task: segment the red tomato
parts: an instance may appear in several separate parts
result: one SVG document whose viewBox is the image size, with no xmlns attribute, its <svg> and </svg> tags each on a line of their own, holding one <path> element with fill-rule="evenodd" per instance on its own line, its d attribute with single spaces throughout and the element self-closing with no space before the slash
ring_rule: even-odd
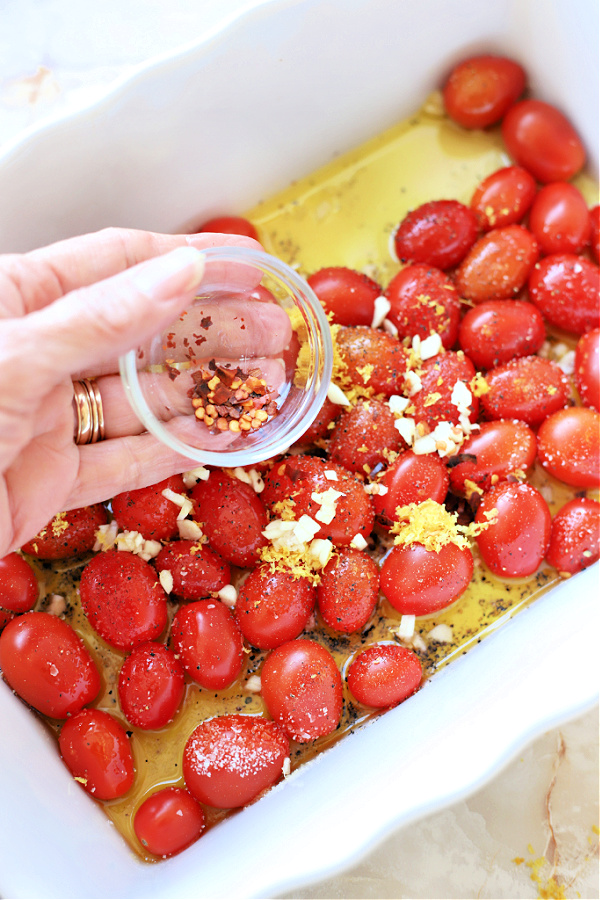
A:
<svg viewBox="0 0 600 900">
<path fill-rule="evenodd" d="M 487 300 L 468 310 L 460 324 L 459 333 L 459 345 L 477 368 L 488 369 L 507 362 L 516 357 L 535 355 L 544 342 L 546 334 L 544 321 L 540 312 L 534 304 L 521 300 Z"/>
<path fill-rule="evenodd" d="M 218 470 L 212 470 L 208 479 L 195 486 L 190 495 L 195 504 L 194 518 L 201 522 L 203 531 L 208 538 L 211 546 L 220 556 L 237 566 L 245 567 L 254 565 L 258 560 L 258 551 L 268 542 L 262 533 L 267 523 L 267 515 L 263 503 L 251 486 Z"/>
<path fill-rule="evenodd" d="M 579 253 L 589 242 L 591 230 L 590 218 L 586 202 L 581 193 L 574 185 L 564 182 L 557 182 L 545 185 L 538 193 L 531 208 L 529 218 L 529 227 L 538 242 L 541 252 L 545 254 L 562 253 Z"/>
<path fill-rule="evenodd" d="M 185 685 L 183 668 L 173 652 L 163 645 L 150 641 L 136 647 L 123 663 L 119 674 L 118 691 L 120 706 L 128 721 L 133 725 L 142 729 L 158 729 L 171 722 L 183 698 Z"/>
<path fill-rule="evenodd" d="M 548 417 L 542 424 L 538 432 L 538 456 L 542 465 L 550 474 L 569 485 L 581 488 L 597 488 L 600 480 L 600 416 L 597 411 L 583 407 L 574 407 L 561 410 Z"/>
<path fill-rule="evenodd" d="M 422 263 L 444 270 L 455 267 L 464 257 L 477 238 L 478 228 L 476 216 L 468 207 L 456 200 L 436 200 L 428 202 L 409 212 L 401 222 L 394 236 L 396 255 L 400 261 Z"/>
<path fill-rule="evenodd" d="M 330 431 L 330 426 L 336 419 L 343 408 L 326 398 L 320 411 L 314 421 L 299 439 L 297 445 L 306 444 L 311 444 L 329 437 Z"/>
<path fill-rule="evenodd" d="M 101 504 L 96 504 L 91 506 L 80 508 L 57 514 L 35 538 L 23 545 L 22 550 L 30 555 L 40 559 L 60 559 L 83 555 L 92 550 L 96 541 L 96 532 L 99 526 L 107 523 L 107 515 L 105 507 Z"/>
<path fill-rule="evenodd" d="M 321 580 L 317 587 L 317 602 L 322 618 L 329 627 L 338 632 L 347 633 L 358 631 L 364 627 L 371 616 L 377 603 L 379 590 L 379 569 L 368 553 L 352 548 L 344 548 L 330 560 L 321 574 Z"/>
<path fill-rule="evenodd" d="M 7 624 L 14 618 L 14 614 L 0 608 L 0 633 L 4 629 Z"/>
<path fill-rule="evenodd" d="M 31 610 L 37 601 L 39 592 L 37 578 L 31 566 L 19 553 L 13 552 L 0 560 L 0 608 L 17 613 L 21 613 Z"/>
<path fill-rule="evenodd" d="M 539 491 L 527 484 L 503 482 L 484 494 L 474 520 L 479 524 L 487 522 L 493 510 L 497 510 L 497 520 L 476 538 L 480 553 L 489 569 L 496 575 L 502 577 L 525 577 L 535 573 L 545 556 L 550 541 L 551 516 L 547 503 Z"/>
<path fill-rule="evenodd" d="M 420 660 L 414 652 L 396 644 L 375 644 L 360 652 L 352 662 L 348 670 L 347 679 L 348 686 L 353 696 L 359 703 L 376 708 L 392 707 L 400 703 L 417 690 L 421 682 L 422 672 Z"/>
<path fill-rule="evenodd" d="M 135 775 L 134 763 L 128 736 L 124 729 L 114 717 L 103 711 L 95 709 L 84 709 L 64 722 L 59 738 L 59 747 L 63 760 L 74 777 L 88 793 L 98 800 L 111 800 L 124 795 L 132 786 Z"/>
<path fill-rule="evenodd" d="M 572 254 L 553 254 L 541 260 L 532 271 L 529 281 L 529 292 L 531 301 L 538 307 L 549 323 L 570 333 L 578 335 L 598 327 L 600 322 L 599 311 L 600 280 L 598 266 L 586 259 Z"/>
<path fill-rule="evenodd" d="M 83 642 L 67 622 L 46 612 L 29 612 L 10 621 L 0 635 L 0 668 L 9 686 L 28 704 L 49 717 L 60 719 L 76 713 L 96 697 L 100 689 L 100 678 L 97 668 Z"/>
<path fill-rule="evenodd" d="M 160 636 L 167 623 L 167 609 L 166 594 L 158 581 L 153 567 L 139 557 L 125 551 L 109 550 L 92 558 L 82 571 L 80 585 L 81 605 L 91 625 L 106 642 L 121 650 L 130 650 L 137 645 Z"/>
<path fill-rule="evenodd" d="M 312 741 L 319 737 L 329 734 L 337 728 L 341 717 L 343 697 L 341 677 L 334 660 L 328 650 L 311 640 L 297 639 L 286 643 L 271 652 L 263 665 L 261 673 L 261 694 L 269 713 L 291 739 L 301 743 Z"/>
<path fill-rule="evenodd" d="M 327 313 L 332 313 L 331 321 L 343 325 L 357 325 L 370 326 L 373 320 L 375 299 L 381 295 L 382 291 L 380 286 L 365 274 L 345 267 L 329 267 L 318 270 L 306 280 L 317 296 Z"/>
<path fill-rule="evenodd" d="M 438 551 L 426 549 L 421 543 L 394 546 L 383 562 L 381 570 L 381 591 L 394 608 L 402 614 L 421 616 L 431 613 L 448 606 L 461 596 L 469 585 L 474 571 L 473 557 L 469 548 L 462 548 L 453 543 L 446 544 Z"/>
<path fill-rule="evenodd" d="M 349 471 L 363 475 L 368 474 L 377 465 L 385 461 L 389 451 L 398 451 L 406 446 L 395 426 L 395 417 L 388 403 L 376 400 L 360 401 L 352 407 L 344 409 L 331 433 L 331 438 L 328 448 L 330 460 L 342 466 Z"/>
<path fill-rule="evenodd" d="M 547 562 L 558 570 L 563 576 L 574 574 L 591 565 L 600 558 L 600 503 L 590 498 L 574 498 L 563 506 L 553 519 L 549 546 L 546 556 Z"/>
<path fill-rule="evenodd" d="M 502 135 L 509 153 L 518 164 L 526 169 L 540 182 L 568 181 L 583 167 L 586 156 L 584 147 L 577 133 L 567 118 L 555 107 L 538 100 L 530 99 L 519 102 L 508 111 L 502 123 Z"/>
<path fill-rule="evenodd" d="M 481 398 L 482 408 L 489 419 L 518 419 L 533 427 L 537 426 L 549 415 L 564 407 L 568 401 L 569 393 L 569 382 L 564 373 L 556 363 L 536 356 L 529 356 L 515 359 L 488 372 L 486 378 L 489 389 Z"/>
<path fill-rule="evenodd" d="M 372 388 L 377 394 L 382 393 L 387 397 L 401 393 L 408 362 L 408 354 L 398 339 L 383 331 L 365 327 L 357 326 L 340 328 L 335 337 L 336 344 L 347 367 L 347 377 L 355 384 Z"/>
<path fill-rule="evenodd" d="M 525 72 L 519 64 L 510 59 L 498 56 L 484 55 L 465 59 L 453 68 L 443 88 L 444 103 L 448 114 L 454 121 L 466 128 L 484 128 L 500 121 L 507 111 L 523 92 L 525 87 Z"/>
<path fill-rule="evenodd" d="M 420 503 L 427 499 L 432 499 L 441 504 L 444 500 L 448 490 L 449 480 L 445 465 L 437 455 L 416 455 L 410 450 L 399 456 L 376 483 L 388 489 L 386 494 L 373 494 L 373 500 L 377 524 L 387 530 L 395 519 L 395 510 L 399 507 L 413 503 Z"/>
<path fill-rule="evenodd" d="M 234 616 L 224 604 L 217 600 L 200 600 L 181 607 L 175 615 L 172 625 L 172 635 L 175 651 L 178 655 L 185 670 L 191 679 L 208 690 L 220 690 L 232 684 L 241 672 L 244 660 L 242 635 Z"/>
<path fill-rule="evenodd" d="M 306 578 L 296 577 L 289 571 L 277 570 L 273 572 L 269 563 L 257 567 L 249 574 L 240 591 L 235 608 L 235 615 L 243 635 L 250 644 L 260 649 L 273 649 L 283 643 L 296 637 L 303 631 L 314 608 L 316 598 L 314 586 Z"/>
<path fill-rule="evenodd" d="M 186 785 L 191 794 L 201 802 L 213 807 L 228 809 L 245 806 L 280 779 L 285 763 L 290 754 L 289 742 L 276 723 L 258 716 L 240 715 L 225 715 L 202 721 L 191 734 L 185 746 L 183 757 L 183 773 Z"/>
<path fill-rule="evenodd" d="M 226 215 L 212 218 L 202 223 L 197 230 L 198 233 L 205 232 L 223 234 L 235 234 L 249 237 L 258 240 L 258 233 L 255 227 L 251 222 L 244 218 L 239 216 L 224 216 Z"/>
<path fill-rule="evenodd" d="M 205 816 L 202 808 L 198 802 L 188 791 L 174 787 L 167 787 L 154 793 L 143 802 L 134 815 L 133 824 L 134 831 L 144 850 L 158 857 L 165 858 L 178 854 L 197 840 L 205 829 Z"/>
<path fill-rule="evenodd" d="M 112 499 L 112 510 L 121 530 L 129 530 L 141 533 L 146 540 L 165 541 L 178 536 L 178 522 L 177 517 L 180 511 L 180 506 L 163 496 L 163 491 L 169 489 L 175 493 L 187 495 L 182 475 L 175 475 L 151 486 L 118 494 Z"/>
<path fill-rule="evenodd" d="M 523 289 L 539 255 L 538 245 L 533 235 L 520 225 L 510 225 L 490 231 L 476 242 L 458 268 L 456 274 L 456 286 L 460 295 L 477 303 L 487 300 L 513 298 Z"/>
<path fill-rule="evenodd" d="M 184 600 L 194 600 L 209 596 L 231 582 L 230 566 L 207 545 L 185 540 L 178 540 L 165 545 L 156 558 L 155 563 L 158 572 L 169 571 L 173 577 L 173 593 Z"/>
<path fill-rule="evenodd" d="M 412 415 L 417 423 L 425 423 L 432 431 L 439 422 L 459 423 L 460 415 L 459 407 L 451 400 L 457 382 L 463 381 L 468 387 L 476 373 L 472 362 L 461 352 L 455 353 L 450 351 L 424 362 L 421 375 L 421 389 L 411 398 L 415 410 Z M 472 396 L 470 420 L 476 421 L 479 408 L 478 397 Z"/>
<path fill-rule="evenodd" d="M 459 454 L 454 458 L 458 464 L 449 466 L 451 491 L 459 495 L 469 495 L 472 490 L 465 482 L 469 481 L 485 492 L 499 480 L 505 479 L 511 474 L 529 469 L 535 460 L 537 450 L 535 433 L 523 422 L 514 420 L 496 420 L 491 422 L 482 423 L 479 431 L 472 434 L 462 446 Z"/>
<path fill-rule="evenodd" d="M 387 318 L 397 327 L 399 339 L 416 335 L 425 339 L 432 333 L 439 333 L 445 348 L 450 349 L 456 342 L 460 317 L 460 301 L 454 285 L 441 270 L 419 262 L 419 264 L 407 266 L 395 275 L 387 287 L 385 294 L 391 305 Z"/>
<path fill-rule="evenodd" d="M 578 342 L 575 354 L 575 370 L 574 374 L 577 388 L 584 405 L 593 407 L 600 411 L 600 329 L 596 328 L 582 336 Z"/>
<path fill-rule="evenodd" d="M 600 205 L 597 205 L 590 210 L 590 242 L 592 250 L 597 262 L 600 262 Z"/>
<path fill-rule="evenodd" d="M 529 172 L 519 166 L 509 166 L 496 171 L 483 180 L 476 189 L 471 200 L 471 208 L 477 216 L 479 227 L 484 231 L 519 223 L 530 208 L 536 193 L 536 182 Z"/>
</svg>

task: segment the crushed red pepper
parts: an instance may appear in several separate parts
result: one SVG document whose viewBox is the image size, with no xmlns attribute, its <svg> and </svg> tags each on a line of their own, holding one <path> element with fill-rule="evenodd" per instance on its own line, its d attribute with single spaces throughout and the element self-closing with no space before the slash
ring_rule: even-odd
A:
<svg viewBox="0 0 600 900">
<path fill-rule="evenodd" d="M 196 418 L 204 423 L 212 433 L 228 430 L 237 433 L 246 434 L 263 426 L 278 413 L 278 407 L 259 367 L 246 372 L 239 367 L 231 368 L 217 364 L 213 358 L 206 368 L 202 367 L 192 374 L 194 385 L 189 394 Z"/>
</svg>

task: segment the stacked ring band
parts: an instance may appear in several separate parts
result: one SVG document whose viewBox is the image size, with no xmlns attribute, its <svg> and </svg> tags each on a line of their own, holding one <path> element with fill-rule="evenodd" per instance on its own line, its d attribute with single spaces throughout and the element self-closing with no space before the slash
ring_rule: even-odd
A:
<svg viewBox="0 0 600 900">
<path fill-rule="evenodd" d="M 76 444 L 90 444 L 105 438 L 105 426 L 101 395 L 96 382 L 92 379 L 85 379 L 73 382 L 74 395 L 73 400 L 75 415 L 74 440 Z"/>
</svg>

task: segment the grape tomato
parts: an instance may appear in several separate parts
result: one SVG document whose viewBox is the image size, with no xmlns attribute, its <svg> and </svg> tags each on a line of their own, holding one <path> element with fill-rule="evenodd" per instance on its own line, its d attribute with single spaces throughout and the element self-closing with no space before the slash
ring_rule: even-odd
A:
<svg viewBox="0 0 600 900">
<path fill-rule="evenodd" d="M 168 787 L 154 793 L 145 800 L 135 813 L 133 826 L 137 838 L 145 850 L 157 857 L 167 858 L 181 852 L 197 840 L 205 829 L 206 818 L 202 807 L 188 791 L 174 787 Z"/>
<path fill-rule="evenodd" d="M 453 268 L 462 260 L 476 239 L 478 232 L 478 223 L 476 217 L 469 207 L 455 200 L 439 200 L 426 203 L 408 213 L 399 225 L 394 237 L 396 255 L 401 262 L 423 263 L 443 270 Z"/>
<path fill-rule="evenodd" d="M 66 720 L 61 730 L 59 738 L 59 747 L 63 760 L 76 781 L 97 800 L 113 800 L 124 795 L 132 787 L 135 775 L 135 767 L 129 739 L 125 729 L 111 714 L 98 709 L 84 709 Z"/>
<path fill-rule="evenodd" d="M 348 686 L 354 698 L 364 705 L 377 708 L 392 707 L 404 700 L 418 688 L 422 677 L 421 663 L 418 656 L 407 648 L 392 644 L 381 644 L 368 647 L 353 660 L 348 670 L 347 679 Z"/>
<path fill-rule="evenodd" d="M 452 69 L 444 85 L 443 94 L 445 106 L 449 116 L 465 128 L 485 128 L 500 121 L 508 110 L 524 91 L 526 80 L 524 69 L 517 62 L 505 57 L 486 55 L 470 58 L 461 62 Z"/>
<path fill-rule="evenodd" d="M 308 277 L 307 281 L 324 307 L 325 311 L 331 315 L 332 321 L 341 325 L 359 325 L 370 326 L 373 320 L 376 300 L 382 293 L 380 286 L 375 281 L 364 274 L 344 267 L 328 267 L 319 270 Z"/>
<path fill-rule="evenodd" d="M 0 608 L 6 611 L 21 613 L 31 610 L 37 601 L 39 592 L 37 578 L 31 566 L 24 557 L 14 551 L 0 560 Z"/>
<path fill-rule="evenodd" d="M 539 247 L 532 233 L 520 225 L 515 224 L 489 231 L 474 244 L 458 268 L 456 275 L 456 286 L 460 295 L 476 303 L 494 299 L 515 298 L 526 284 L 529 276 L 539 256 Z"/>
<path fill-rule="evenodd" d="M 539 181 L 545 184 L 556 181 L 568 181 L 583 167 L 586 157 L 585 150 L 579 136 L 566 116 L 555 107 L 536 99 L 528 99 L 515 104 L 507 113 L 502 123 L 502 135 L 508 151 L 518 165 L 526 169 Z"/>
<path fill-rule="evenodd" d="M 471 199 L 471 208 L 477 217 L 479 227 L 484 231 L 520 223 L 530 208 L 536 194 L 536 182 L 532 175 L 525 169 L 518 166 L 509 166 L 496 171 L 483 180 L 477 187 Z"/>
<path fill-rule="evenodd" d="M 397 328 L 399 338 L 413 338 L 416 334 L 421 338 L 427 338 L 433 332 L 441 336 L 443 346 L 449 349 L 455 345 L 460 317 L 460 300 L 454 285 L 439 268 L 421 263 L 404 267 L 391 281 L 386 290 L 385 295 L 391 305 L 387 318 Z"/>
</svg>

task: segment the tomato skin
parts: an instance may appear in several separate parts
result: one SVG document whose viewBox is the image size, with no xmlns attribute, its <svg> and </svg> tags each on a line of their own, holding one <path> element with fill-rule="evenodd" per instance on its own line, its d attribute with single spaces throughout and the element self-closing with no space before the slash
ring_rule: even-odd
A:
<svg viewBox="0 0 600 900">
<path fill-rule="evenodd" d="M 67 622 L 46 612 L 28 612 L 9 621 L 0 636 L 0 668 L 9 686 L 27 703 L 40 712 L 52 718 L 61 719 L 76 713 L 95 699 L 100 689 L 100 677 L 96 666 L 83 642 Z"/>
<path fill-rule="evenodd" d="M 421 389 L 411 398 L 415 409 L 413 416 L 417 423 L 425 423 L 432 431 L 438 422 L 450 422 L 456 425 L 459 421 L 460 412 L 456 404 L 451 401 L 456 382 L 461 381 L 468 387 L 476 372 L 472 362 L 462 353 L 447 352 L 427 360 L 422 364 Z M 479 399 L 472 394 L 470 421 L 476 421 L 479 408 Z"/>
<path fill-rule="evenodd" d="M 360 326 L 340 328 L 335 337 L 335 341 L 342 357 L 347 365 L 347 374 L 352 383 L 372 388 L 377 393 L 382 393 L 386 397 L 401 393 L 408 364 L 408 354 L 398 339 L 383 331 Z M 363 367 L 372 366 L 372 372 L 366 376 Z"/>
<path fill-rule="evenodd" d="M 328 626 L 337 632 L 350 633 L 358 631 L 364 627 L 374 611 L 378 599 L 379 585 L 379 568 L 366 552 L 351 548 L 344 548 L 328 562 L 321 574 L 321 580 L 316 589 L 318 608 L 323 619 Z"/>
<path fill-rule="evenodd" d="M 214 718 L 201 722 L 188 738 L 183 755 L 183 774 L 187 788 L 196 799 L 210 806 L 225 809 L 245 806 L 281 778 L 284 762 L 290 753 L 288 740 L 276 723 L 257 716 L 233 714 Z"/>
<path fill-rule="evenodd" d="M 51 560 L 63 559 L 82 555 L 92 550 L 96 541 L 95 534 L 99 526 L 107 523 L 108 519 L 105 507 L 101 504 L 96 504 L 80 508 L 57 514 L 36 537 L 22 546 L 24 552 L 38 559 Z"/>
<path fill-rule="evenodd" d="M 586 156 L 584 147 L 577 133 L 567 118 L 555 107 L 539 100 L 529 99 L 515 104 L 507 113 L 502 123 L 502 135 L 508 151 L 517 164 L 525 168 L 540 182 L 544 184 L 556 181 L 569 181 L 584 165 Z"/>
<path fill-rule="evenodd" d="M 122 650 L 130 650 L 139 644 L 159 637 L 167 623 L 167 609 L 166 594 L 158 581 L 153 567 L 139 557 L 125 551 L 109 550 L 94 556 L 82 571 L 80 586 L 81 605 L 92 627 L 110 645 Z"/>
<path fill-rule="evenodd" d="M 181 607 L 174 617 L 172 625 L 172 637 L 175 651 L 189 677 L 202 687 L 211 690 L 219 690 L 230 686 L 240 674 L 243 664 L 243 637 L 236 620 L 228 608 L 218 600 L 200 600 Z"/>
<path fill-rule="evenodd" d="M 515 224 L 491 230 L 475 243 L 456 271 L 456 286 L 460 295 L 477 303 L 487 300 L 514 298 L 525 286 L 531 272 L 539 257 L 539 248 L 533 235 L 524 227 Z"/>
<path fill-rule="evenodd" d="M 460 346 L 478 369 L 488 369 L 507 362 L 516 357 L 535 355 L 543 344 L 546 334 L 543 317 L 535 305 L 523 300 L 488 300 L 478 304 L 467 312 L 460 324 L 458 338 Z"/>
<path fill-rule="evenodd" d="M 59 738 L 59 746 L 62 758 L 72 774 L 89 794 L 99 800 L 110 800 L 125 795 L 132 785 L 135 775 L 134 763 L 128 736 L 124 729 L 114 717 L 103 711 L 95 709 L 84 709 L 64 722 Z"/>
<path fill-rule="evenodd" d="M 166 541 L 178 536 L 178 515 L 181 508 L 162 495 L 163 490 L 169 489 L 176 493 L 188 495 L 181 475 L 176 475 L 150 486 L 117 494 L 112 501 L 112 510 L 121 530 L 138 531 L 147 540 Z"/>
<path fill-rule="evenodd" d="M 197 233 L 235 234 L 249 237 L 258 240 L 258 233 L 254 225 L 248 220 L 243 217 L 237 216 L 227 216 L 223 215 L 212 218 L 203 222 L 197 229 Z"/>
<path fill-rule="evenodd" d="M 536 435 L 523 421 L 499 419 L 481 424 L 480 430 L 471 435 L 460 449 L 459 459 L 464 456 L 476 458 L 466 460 L 450 468 L 450 485 L 453 492 L 463 496 L 470 493 L 466 480 L 471 481 L 482 490 L 488 491 L 494 483 L 517 471 L 525 471 L 533 465 L 537 452 Z"/>
<path fill-rule="evenodd" d="M 476 189 L 471 200 L 471 208 L 477 216 L 479 227 L 485 231 L 521 222 L 533 202 L 536 192 L 536 181 L 527 170 L 518 166 L 509 166 L 496 171 L 483 180 Z"/>
<path fill-rule="evenodd" d="M 481 556 L 492 573 L 501 577 L 525 577 L 534 574 L 546 555 L 550 540 L 551 516 L 547 503 L 539 492 L 529 484 L 505 482 L 492 488 L 484 494 L 475 517 L 477 525 L 489 521 L 488 514 L 497 509 L 497 521 L 476 537 Z"/>
<path fill-rule="evenodd" d="M 385 559 L 381 568 L 381 591 L 394 608 L 402 614 L 421 616 L 443 609 L 455 601 L 467 588 L 473 575 L 474 565 L 472 553 L 468 548 L 462 548 L 453 543 L 446 544 L 438 551 L 428 550 L 421 544 L 395 545 Z"/>
<path fill-rule="evenodd" d="M 14 618 L 14 614 L 4 609 L 0 608 L 0 633 L 4 629 L 7 624 Z"/>
<path fill-rule="evenodd" d="M 600 205 L 597 205 L 589 211 L 590 223 L 590 244 L 597 263 L 600 262 Z"/>
<path fill-rule="evenodd" d="M 0 560 L 0 608 L 15 613 L 21 613 L 31 610 L 37 601 L 39 592 L 38 582 L 33 570 L 27 561 L 18 552 L 12 552 Z"/>
<path fill-rule="evenodd" d="M 584 405 L 600 410 L 600 329 L 597 328 L 581 336 L 578 342 L 575 354 L 575 370 L 574 375 L 577 388 Z"/>
<path fill-rule="evenodd" d="M 123 663 L 119 674 L 118 687 L 119 702 L 124 715 L 131 724 L 141 729 L 158 729 L 172 721 L 183 698 L 185 684 L 183 668 L 173 652 L 163 645 L 155 642 L 147 642 L 136 647 Z"/>
<path fill-rule="evenodd" d="M 194 518 L 202 523 L 202 530 L 206 535 L 213 550 L 230 563 L 242 567 L 253 566 L 258 560 L 258 551 L 268 542 L 262 533 L 267 523 L 267 515 L 263 504 L 251 486 L 218 470 L 213 470 L 207 480 L 196 485 L 190 494 L 195 506 Z"/>
<path fill-rule="evenodd" d="M 363 475 L 367 474 L 378 464 L 384 462 L 388 451 L 398 451 L 406 446 L 395 426 L 395 417 L 388 403 L 376 400 L 361 401 L 342 412 L 332 432 L 328 450 L 330 460 L 350 471 Z"/>
<path fill-rule="evenodd" d="M 383 294 L 380 285 L 365 274 L 346 267 L 327 267 L 319 270 L 308 277 L 307 282 L 317 296 L 327 313 L 331 313 L 333 322 L 343 325 L 354 325 L 371 326 L 374 315 L 374 305 L 376 298 Z"/>
<path fill-rule="evenodd" d="M 571 254 L 551 254 L 542 259 L 533 270 L 529 282 L 529 293 L 531 301 L 537 306 L 549 323 L 570 333 L 578 335 L 598 327 L 600 322 L 598 298 L 600 291 L 600 279 L 598 266 L 585 258 Z"/>
<path fill-rule="evenodd" d="M 261 693 L 269 713 L 291 739 L 301 743 L 312 741 L 335 730 L 340 721 L 343 698 L 341 677 L 332 655 L 325 648 L 313 641 L 305 639 L 296 639 L 282 645 L 270 653 L 263 665 L 261 672 Z"/>
<path fill-rule="evenodd" d="M 600 503 L 590 498 L 574 498 L 563 506 L 553 519 L 550 542 L 546 557 L 547 562 L 564 575 L 574 574 L 595 563 L 600 558 Z"/>
<path fill-rule="evenodd" d="M 558 479 L 572 486 L 582 488 L 591 488 L 598 487 L 600 480 L 600 414 L 595 410 L 584 407 L 573 407 L 560 410 L 547 418 L 542 424 L 538 432 L 538 457 L 545 470 Z"/>
<path fill-rule="evenodd" d="M 449 481 L 446 467 L 439 457 L 430 454 L 418 455 L 409 450 L 398 457 L 377 482 L 388 489 L 386 494 L 373 494 L 373 501 L 377 524 L 388 531 L 395 518 L 395 511 L 397 507 L 432 499 L 441 504 L 444 500 L 448 491 Z"/>
<path fill-rule="evenodd" d="M 422 678 L 422 670 L 420 660 L 414 652 L 396 644 L 376 644 L 368 647 L 357 655 L 348 669 L 347 680 L 348 686 L 355 699 L 361 704 L 375 708 L 395 707 L 418 689 Z"/>
<path fill-rule="evenodd" d="M 260 649 L 273 649 L 283 643 L 296 637 L 303 631 L 314 608 L 316 600 L 315 589 L 308 579 L 294 576 L 291 572 L 278 570 L 272 572 L 269 563 L 257 567 L 250 573 L 240 590 L 235 608 L 235 616 L 244 637 L 251 645 Z"/>
<path fill-rule="evenodd" d="M 155 563 L 158 572 L 169 571 L 173 577 L 173 593 L 184 600 L 193 600 L 207 597 L 230 583 L 230 566 L 208 546 L 187 540 L 178 540 L 165 545 L 156 558 Z"/>
<path fill-rule="evenodd" d="M 525 72 L 519 64 L 505 57 L 485 55 L 465 59 L 453 68 L 443 88 L 444 103 L 448 114 L 454 121 L 468 129 L 484 128 L 500 121 L 507 111 L 523 92 L 525 85 Z"/>
<path fill-rule="evenodd" d="M 330 433 L 330 424 L 334 422 L 340 414 L 342 407 L 326 398 L 320 411 L 314 421 L 304 433 L 297 441 L 298 445 L 315 443 L 329 437 Z"/>
<path fill-rule="evenodd" d="M 528 356 L 512 360 L 488 372 L 486 376 L 489 392 L 482 395 L 481 402 L 486 416 L 491 419 L 518 419 L 535 428 L 548 416 L 565 406 L 569 396 L 569 382 L 564 373 L 556 363 L 536 356 Z"/>
<path fill-rule="evenodd" d="M 556 182 L 545 185 L 538 193 L 531 208 L 529 218 L 529 227 L 538 242 L 541 252 L 545 254 L 562 253 L 578 253 L 589 243 L 591 228 L 590 218 L 586 202 L 581 193 L 574 185 L 566 182 Z"/>
<path fill-rule="evenodd" d="M 456 200 L 437 200 L 428 202 L 409 212 L 401 222 L 394 236 L 394 241 L 397 258 L 402 262 L 423 263 L 441 270 L 453 268 L 461 261 L 477 238 L 478 224 L 475 215 L 468 207 Z"/>
<path fill-rule="evenodd" d="M 385 295 L 392 306 L 386 317 L 397 327 L 399 339 L 416 335 L 424 339 L 432 333 L 440 334 L 443 346 L 447 349 L 451 348 L 456 342 L 460 317 L 460 301 L 454 285 L 440 269 L 421 263 L 405 267 L 392 278 L 386 290 Z M 423 297 L 428 297 L 425 304 Z"/>
<path fill-rule="evenodd" d="M 133 825 L 136 836 L 144 850 L 158 857 L 167 858 L 179 853 L 196 841 L 205 829 L 205 817 L 203 809 L 198 802 L 188 791 L 174 787 L 167 787 L 148 796 L 135 813 Z"/>
</svg>

